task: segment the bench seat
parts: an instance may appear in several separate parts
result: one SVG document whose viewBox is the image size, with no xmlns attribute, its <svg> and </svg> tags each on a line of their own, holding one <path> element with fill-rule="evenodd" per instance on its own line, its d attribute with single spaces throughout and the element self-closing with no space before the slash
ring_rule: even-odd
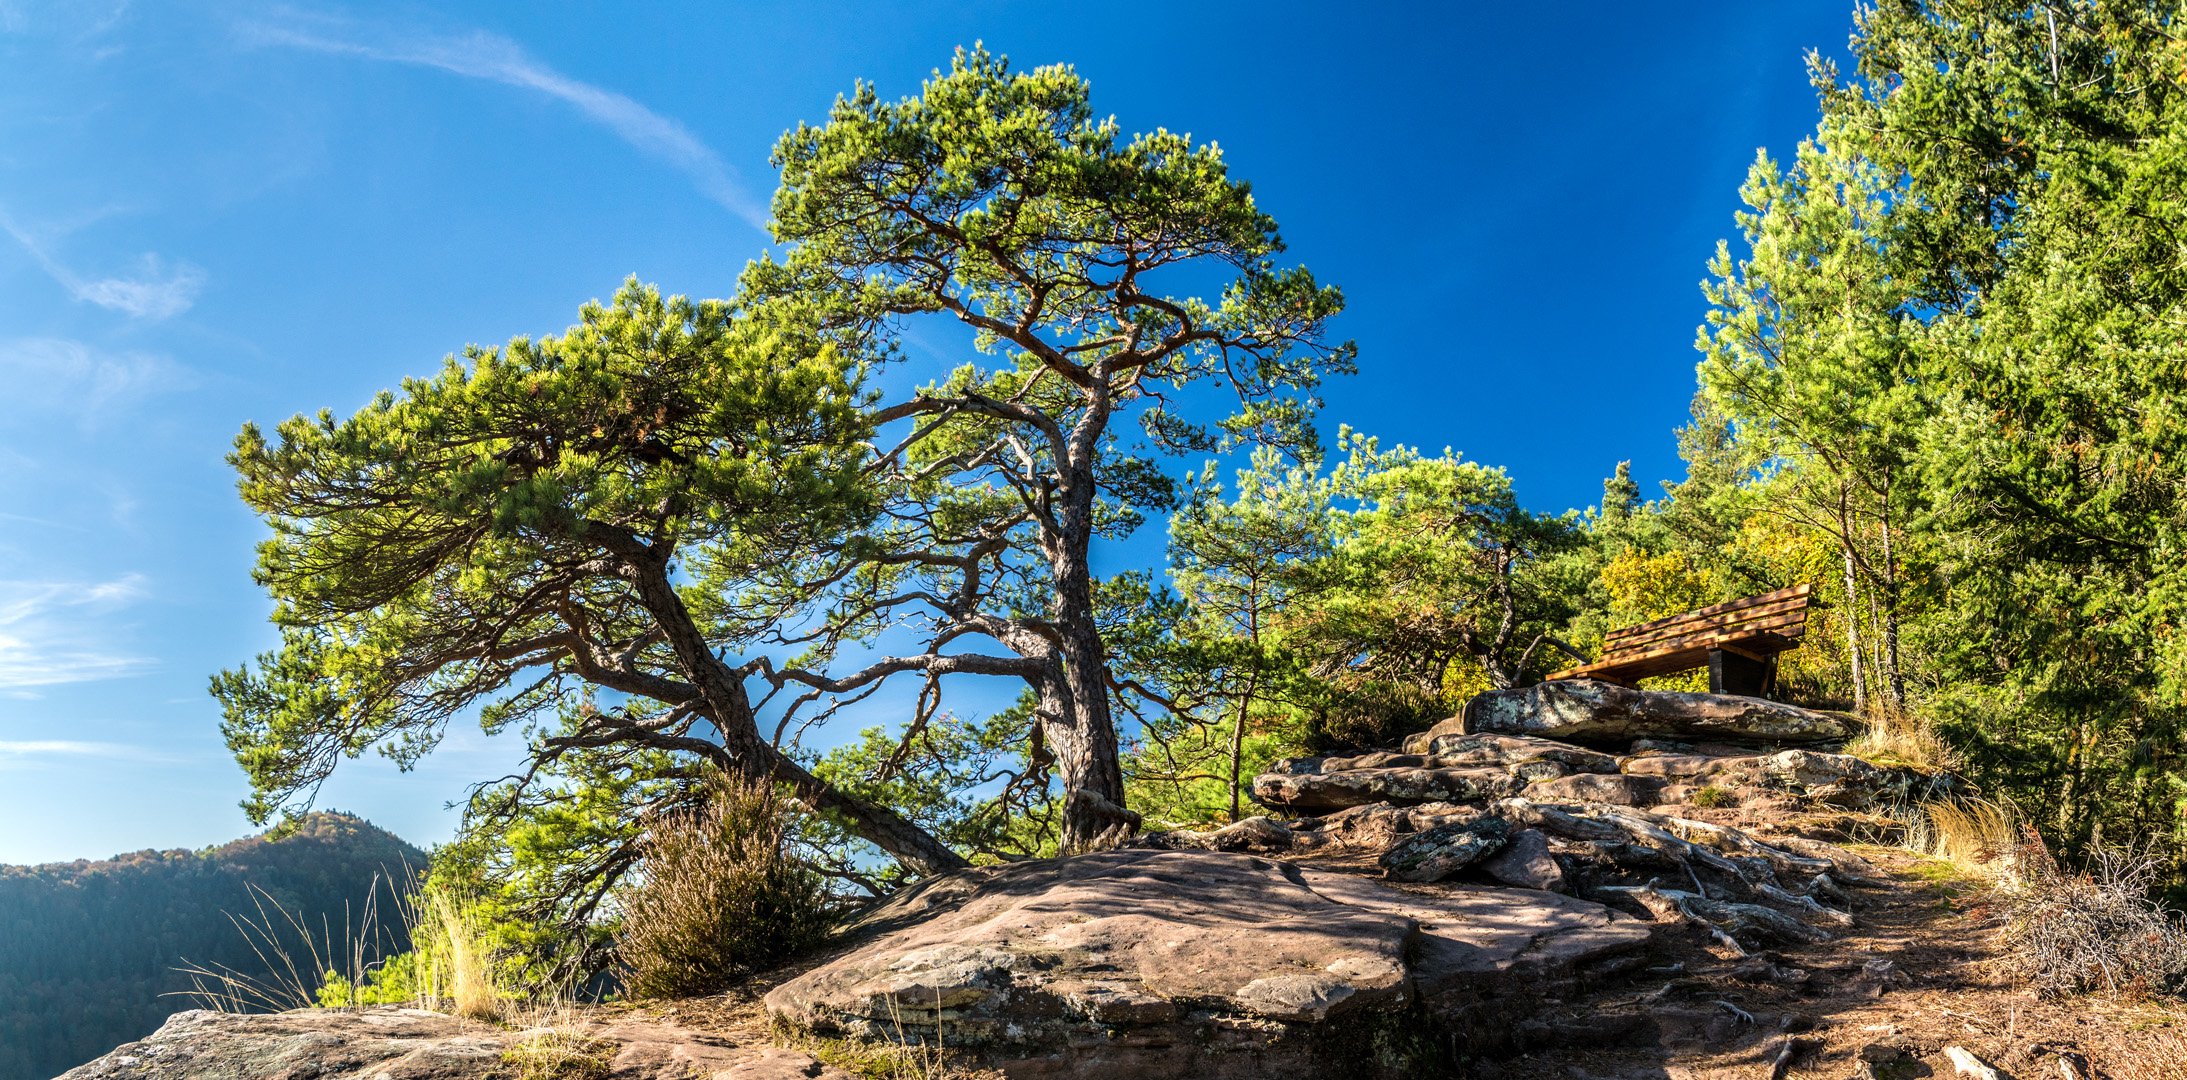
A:
<svg viewBox="0 0 2187 1080">
<path fill-rule="evenodd" d="M 1776 655 L 1799 645 L 1804 635 L 1808 610 L 1814 605 L 1813 586 L 1803 584 L 1614 630 L 1605 639 L 1603 657 L 1594 663 L 1551 673 L 1547 681 L 1588 678 L 1630 685 L 1640 679 L 1708 666 L 1711 692 L 1761 697 L 1773 687 Z"/>
</svg>

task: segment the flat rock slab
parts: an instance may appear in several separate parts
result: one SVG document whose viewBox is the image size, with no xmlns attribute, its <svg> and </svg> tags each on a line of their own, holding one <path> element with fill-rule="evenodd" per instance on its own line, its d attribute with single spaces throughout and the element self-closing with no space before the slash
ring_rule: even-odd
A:
<svg viewBox="0 0 2187 1080">
<path fill-rule="evenodd" d="M 1394 767 L 1359 766 L 1352 758 L 1300 758 L 1277 761 L 1254 779 L 1250 795 L 1263 805 L 1292 812 L 1319 813 L 1377 803 L 1412 805 L 1441 802 L 1480 803 L 1518 793 L 1528 780 L 1501 766 L 1439 767 L 1401 765 Z M 1399 761 L 1429 761 L 1434 759 L 1385 755 Z"/>
<path fill-rule="evenodd" d="M 934 1030 L 978 1041 L 1040 1026 L 1043 1020 L 1135 1025 L 1173 1023 L 1197 1008 L 1278 1021 L 1313 1021 L 1376 1005 L 1402 1006 L 1410 994 L 1403 952 L 1415 928 L 1409 919 L 1330 901 L 1307 886 L 1286 863 L 1221 852 L 1124 850 L 951 874 L 979 879 L 960 902 L 776 988 L 765 1000 L 771 1014 L 813 1029 L 893 1036 L 896 1028 Z"/>
<path fill-rule="evenodd" d="M 1451 823 L 1408 835 L 1393 845 L 1379 860 L 1387 876 L 1395 880 L 1422 883 L 1440 882 L 1456 876 L 1460 871 L 1498 851 L 1506 844 L 1511 830 L 1507 821 L 1492 815 Z"/>
<path fill-rule="evenodd" d="M 1470 1052 L 1511 1048 L 1513 1032 L 1547 1001 L 1570 996 L 1609 974 L 1642 966 L 1652 933 L 1648 923 L 1583 899 L 1539 891 L 1488 886 L 1420 886 L 1402 890 L 1376 887 L 1370 879 L 1326 874 L 1312 878 L 1317 889 L 1334 898 L 1408 915 L 1420 923 L 1421 937 L 1413 956 L 1412 973 L 1420 1012 L 1430 1018 L 1441 1037 Z M 1399 1072 L 1403 1076 L 1447 1075 L 1439 1071 Z M 1340 1071 L 1317 1074 L 1321 1077 L 1349 1074 Z"/>
<path fill-rule="evenodd" d="M 154 1034 L 63 1074 L 61 1080 L 429 1080 L 469 1080 L 521 1074 L 525 1044 L 551 1037 L 552 1045 L 578 1048 L 619 1080 L 854 1080 L 850 1075 L 801 1052 L 761 1044 L 743 1045 L 721 1037 L 637 1017 L 587 1018 L 551 1030 L 518 1031 L 421 1010 L 379 1006 L 360 1010 L 311 1009 L 275 1014 L 240 1014 L 193 1010 L 172 1015 Z"/>
<path fill-rule="evenodd" d="M 1591 902 L 1539 892 L 1472 886 L 1405 892 L 1363 876 L 1314 871 L 1278 861 L 1222 852 L 1129 849 L 958 872 L 910 889 L 865 919 L 867 941 L 767 994 L 765 1005 L 774 1018 L 804 1029 L 874 1039 L 933 1036 L 990 1053 L 1011 1075 L 1126 1076 L 1142 1065 L 1159 1065 L 1156 1075 L 1326 1076 L 1313 1057 L 1318 1040 L 1350 1038 L 1378 1023 L 1403 1023 L 1426 957 L 1437 957 L 1437 987 L 1470 976 L 1489 981 L 1541 962 L 1564 967 L 1647 940 L 1646 925 Z M 1516 1002 L 1527 995 L 1508 991 L 1489 995 Z"/>
<path fill-rule="evenodd" d="M 1756 698 L 1726 695 L 1645 691 L 1594 680 L 1565 680 L 1479 694 L 1465 708 L 1464 724 L 1469 732 L 1600 741 L 1630 741 L 1643 738 L 1704 739 L 1768 742 L 1817 742 L 1848 738 L 1855 733 L 1854 723 L 1845 717 Z"/>
</svg>

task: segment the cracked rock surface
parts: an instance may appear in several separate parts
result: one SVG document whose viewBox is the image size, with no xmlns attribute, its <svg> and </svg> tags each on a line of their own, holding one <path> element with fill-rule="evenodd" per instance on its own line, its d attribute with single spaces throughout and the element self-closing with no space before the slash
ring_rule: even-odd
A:
<svg viewBox="0 0 2187 1080">
<path fill-rule="evenodd" d="M 1327 1032 L 1402 1021 L 1415 1004 L 1433 1011 L 1442 992 L 1457 982 L 1476 992 L 1496 983 L 1506 1005 L 1520 1005 L 1544 978 L 1634 951 L 1649 939 L 1645 923 L 1589 901 L 1530 891 L 1487 887 L 1406 892 L 1361 875 L 1333 873 L 1232 852 L 1127 849 L 960 872 L 906 891 L 869 916 L 866 942 L 768 993 L 765 1005 L 777 1019 L 805 1029 L 876 1039 L 934 1036 L 1008 1058 L 1010 1075 L 1135 1075 L 1133 1060 L 1167 1062 L 1165 1075 L 1316 1076 L 1315 1046 Z"/>
<path fill-rule="evenodd" d="M 417 1009 L 377 1007 L 364 1009 L 312 1009 L 274 1014 L 241 1014 L 194 1010 L 173 1014 L 156 1032 L 64 1074 L 60 1080 L 465 1080 L 526 1075 L 506 1057 L 543 1033 L 511 1029 Z M 554 1045 L 571 1049 L 595 1064 L 595 1073 L 623 1080 L 855 1080 L 852 1076 L 804 1053 L 760 1043 L 746 1043 L 656 1020 L 603 1016 L 556 1027 Z"/>
</svg>

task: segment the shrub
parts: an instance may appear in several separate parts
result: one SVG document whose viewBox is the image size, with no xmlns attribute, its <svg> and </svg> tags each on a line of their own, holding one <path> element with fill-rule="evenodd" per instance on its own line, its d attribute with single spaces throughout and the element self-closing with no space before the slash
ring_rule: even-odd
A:
<svg viewBox="0 0 2187 1080">
<path fill-rule="evenodd" d="M 639 880 L 618 894 L 623 920 L 616 939 L 619 957 L 626 970 L 626 989 L 634 997 L 682 997 L 717 992 L 819 944 L 833 919 L 823 877 L 786 850 L 793 817 L 771 791 L 717 778 L 707 799 L 696 809 L 662 815 L 650 822 Z"/>
<path fill-rule="evenodd" d="M 1401 682 L 1361 680 L 1348 685 L 1330 687 L 1324 700 L 1309 705 L 1305 719 L 1304 748 L 1308 754 L 1344 754 L 1386 748 L 1450 715 L 1451 710 L 1439 694 Z"/>
<path fill-rule="evenodd" d="M 2087 991 L 2142 994 L 2176 990 L 2187 984 L 2187 924 L 2149 898 L 2165 867 L 2160 858 L 2097 847 L 2085 873 L 2063 872 L 2033 838 L 2021 853 L 2022 880 L 2005 894 L 2012 915 L 2005 932 L 2012 969 L 2040 994 L 2057 995 Z"/>
</svg>

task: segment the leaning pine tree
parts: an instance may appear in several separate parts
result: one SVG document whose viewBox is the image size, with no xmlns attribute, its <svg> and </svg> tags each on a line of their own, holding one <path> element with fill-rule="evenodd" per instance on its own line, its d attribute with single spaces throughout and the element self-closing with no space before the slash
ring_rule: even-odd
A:
<svg viewBox="0 0 2187 1080">
<path fill-rule="evenodd" d="M 451 719 L 475 709 L 487 730 L 536 722 L 530 772 L 553 768 L 569 754 L 690 762 L 692 776 L 716 766 L 750 782 L 775 782 L 918 872 L 963 866 L 961 856 L 898 813 L 817 779 L 761 733 L 749 684 L 760 664 L 728 660 L 752 645 L 737 586 L 797 552 L 864 528 L 877 504 L 865 471 L 869 428 L 861 367 L 795 323 L 738 318 L 725 303 L 693 303 L 632 284 L 563 335 L 472 350 L 431 379 L 413 379 L 347 418 L 295 416 L 271 434 L 246 426 L 231 457 L 244 499 L 272 525 L 255 576 L 274 598 L 280 648 L 213 680 L 229 745 L 253 782 L 252 817 L 303 806 L 341 760 L 376 748 L 406 766 L 434 748 Z M 706 567 L 708 595 L 692 582 L 692 564 Z"/>
</svg>

